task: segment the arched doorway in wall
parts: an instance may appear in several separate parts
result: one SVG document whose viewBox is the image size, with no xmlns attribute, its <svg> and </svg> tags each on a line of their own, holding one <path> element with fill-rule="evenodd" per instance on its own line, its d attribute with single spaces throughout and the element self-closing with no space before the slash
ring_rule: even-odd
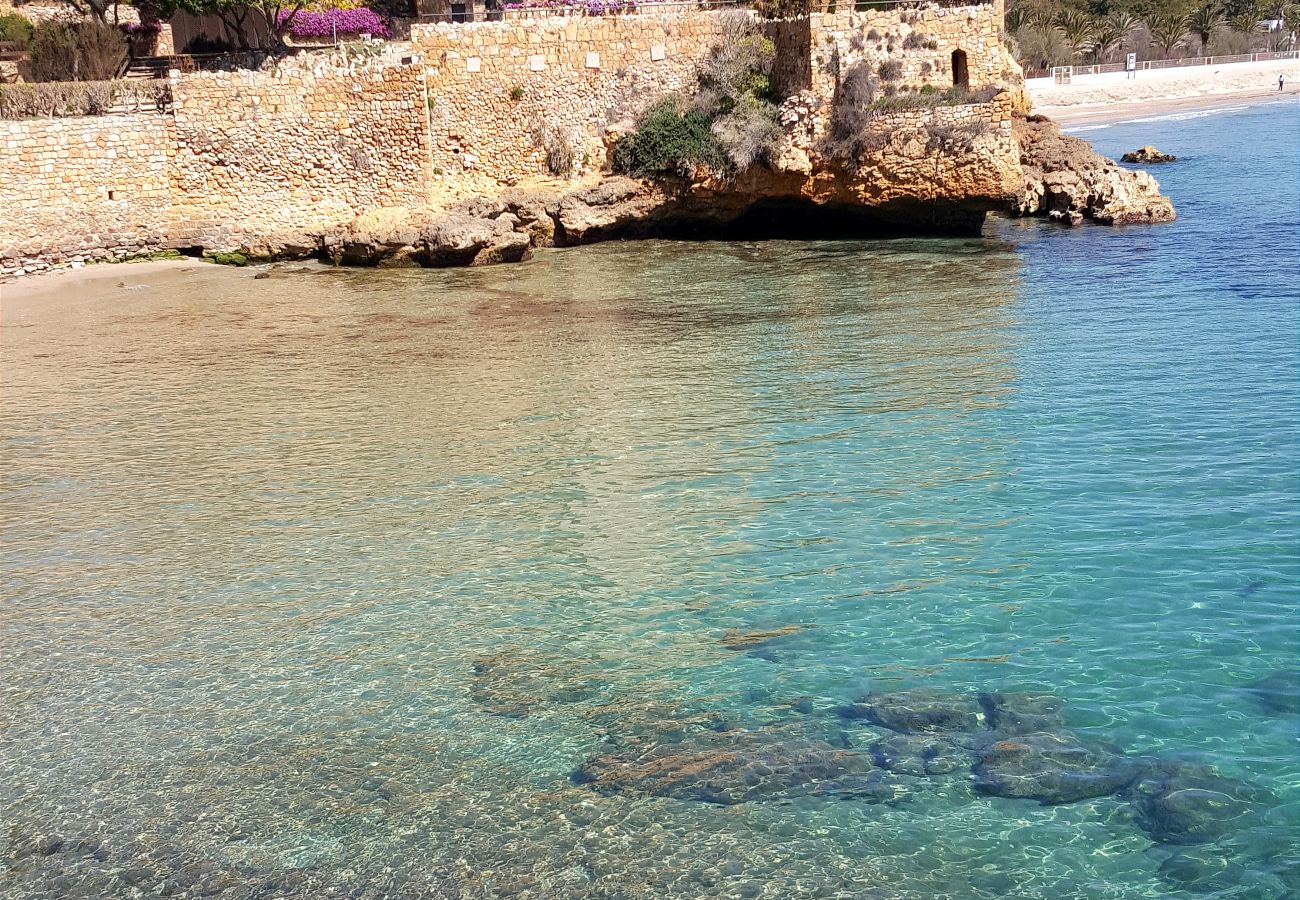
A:
<svg viewBox="0 0 1300 900">
<path fill-rule="evenodd" d="M 951 61 L 951 66 L 953 85 L 963 90 L 969 90 L 969 76 L 967 56 L 965 50 L 957 49 L 952 52 Z"/>
</svg>

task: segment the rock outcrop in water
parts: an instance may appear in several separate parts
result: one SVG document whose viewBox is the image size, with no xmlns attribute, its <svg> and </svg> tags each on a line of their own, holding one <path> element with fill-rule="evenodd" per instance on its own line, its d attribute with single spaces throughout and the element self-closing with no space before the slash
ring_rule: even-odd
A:
<svg viewBox="0 0 1300 900">
<path fill-rule="evenodd" d="M 1147 145 L 1135 151 L 1126 152 L 1121 158 L 1121 162 L 1136 164 L 1149 163 L 1161 163 L 1177 161 L 1177 157 L 1171 154 L 1163 153 L 1153 146 Z"/>
<path fill-rule="evenodd" d="M 1062 134 L 1056 123 L 1040 115 L 1016 118 L 1014 129 L 1019 148 L 1024 185 L 1011 208 L 1013 214 L 1023 216 L 1044 216 L 1064 224 L 1075 225 L 1087 218 L 1097 223 L 1115 225 L 1144 224 L 1172 221 L 1176 216 L 1171 201 L 1160 193 L 1158 183 L 1146 172 L 1124 169 L 1115 162 L 1097 154 L 1085 140 Z"/>
<path fill-rule="evenodd" d="M 613 239 L 661 236 L 698 237 L 885 237 L 910 234 L 978 234 L 988 213 L 1043 217 L 1071 225 L 1087 220 L 1112 225 L 1164 222 L 1174 218 L 1174 207 L 1149 174 L 1124 168 L 1094 152 L 1087 142 L 1064 134 L 1044 117 L 1023 115 L 1015 92 L 1005 91 L 986 104 L 993 124 L 977 117 L 961 128 L 939 127 L 921 112 L 877 121 L 866 145 L 850 156 L 817 137 L 798 112 L 815 105 L 815 97 L 788 101 L 787 134 L 773 160 L 723 178 L 703 170 L 690 178 L 639 179 L 615 175 L 564 192 L 513 189 L 460 202 L 448 209 L 386 208 L 367 211 L 345 225 L 313 238 L 298 233 L 270 238 L 246 251 L 265 258 L 319 255 L 338 264 L 364 266 L 467 266 L 526 260 L 537 247 L 578 245 Z"/>
</svg>

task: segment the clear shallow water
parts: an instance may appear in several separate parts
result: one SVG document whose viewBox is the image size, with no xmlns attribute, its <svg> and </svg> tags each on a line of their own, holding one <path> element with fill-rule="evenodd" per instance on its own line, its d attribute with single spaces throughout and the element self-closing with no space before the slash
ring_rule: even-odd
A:
<svg viewBox="0 0 1300 900">
<path fill-rule="evenodd" d="M 1293 105 L 1176 122 L 1114 126 L 1088 134 L 1108 154 L 1153 142 L 1185 160 L 1156 172 L 1181 212 L 1171 227 L 1059 231 L 1031 223 L 991 223 L 984 240 L 876 243 L 624 244 L 547 253 L 524 267 L 433 273 L 251 273 L 196 266 L 191 274 L 132 274 L 98 300 L 66 295 L 5 303 L 3 325 L 4 582 L 0 645 L 0 895 L 17 898 L 200 895 L 227 897 L 1294 897 L 1300 796 L 1296 715 L 1267 711 L 1244 687 L 1278 670 L 1295 671 L 1300 570 L 1300 304 L 1297 295 L 1300 137 Z M 1120 798 L 1055 806 L 975 796 L 965 775 L 901 779 L 897 803 L 811 798 L 727 805 L 597 793 L 569 776 L 591 753 L 721 727 L 868 745 L 885 730 L 835 713 L 870 690 L 1048 690 L 1065 700 L 1070 728 L 1138 755 L 1198 759 L 1271 795 L 1219 844 L 1186 850 L 1154 844 Z M 786 630 L 757 649 L 727 642 L 730 630 Z"/>
</svg>

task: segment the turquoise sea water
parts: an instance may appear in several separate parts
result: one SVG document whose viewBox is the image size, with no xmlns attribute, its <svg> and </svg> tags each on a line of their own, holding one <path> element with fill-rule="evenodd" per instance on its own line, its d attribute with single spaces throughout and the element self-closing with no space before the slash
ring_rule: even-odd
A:
<svg viewBox="0 0 1300 900">
<path fill-rule="evenodd" d="M 1250 684 L 1297 668 L 1300 555 L 1300 133 L 1295 103 L 1088 131 L 1106 154 L 1153 142 L 1184 159 L 1155 172 L 1181 212 L 1174 225 L 1121 230 L 993 221 L 982 239 L 858 243 L 618 244 L 544 253 L 526 266 L 440 272 L 276 271 L 264 281 L 234 270 L 133 274 L 98 299 L 65 294 L 5 302 L 3 324 L 3 602 L 0 619 L 0 897 L 258 897 L 1284 898 L 1300 893 L 1300 716 L 1261 703 Z M 587 759 L 633 747 L 732 746 L 767 737 L 864 751 L 889 730 L 839 712 L 866 694 L 909 689 L 1049 692 L 1064 701 L 1065 728 L 1136 758 L 1205 762 L 1255 792 L 1249 810 L 1212 844 L 1156 843 L 1122 796 L 1055 805 L 975 794 L 965 765 L 946 775 L 890 777 L 893 800 L 797 795 L 728 805 L 595 789 L 572 775 Z"/>
</svg>

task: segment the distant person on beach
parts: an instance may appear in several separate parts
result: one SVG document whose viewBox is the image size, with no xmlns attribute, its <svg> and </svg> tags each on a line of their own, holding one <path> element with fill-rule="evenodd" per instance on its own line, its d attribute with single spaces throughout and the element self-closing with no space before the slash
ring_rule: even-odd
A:
<svg viewBox="0 0 1300 900">
<path fill-rule="evenodd" d="M 1279 72 L 1278 79 L 1279 92 L 1283 92 L 1284 82 L 1284 74 Z"/>
</svg>

